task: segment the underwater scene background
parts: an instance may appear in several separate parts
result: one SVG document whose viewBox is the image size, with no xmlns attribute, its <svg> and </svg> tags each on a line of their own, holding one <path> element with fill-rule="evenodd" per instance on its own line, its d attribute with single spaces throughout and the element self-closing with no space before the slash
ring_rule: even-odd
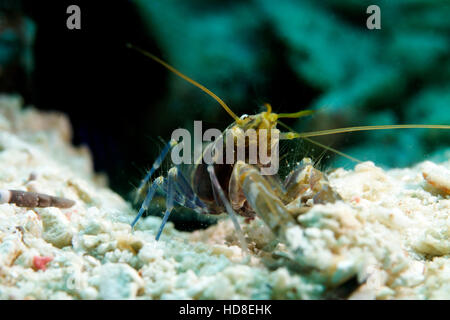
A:
<svg viewBox="0 0 450 320">
<path fill-rule="evenodd" d="M 179 70 L 206 86 L 224 100 L 238 115 L 258 113 L 265 102 L 271 103 L 275 112 L 293 112 L 305 109 L 317 110 L 313 116 L 287 122 L 299 132 L 362 125 L 401 124 L 450 124 L 450 2 L 443 0 L 410 0 L 386 1 L 342 0 L 304 1 L 284 0 L 216 1 L 212 0 L 126 1 L 52 1 L 45 4 L 31 1 L 2 1 L 0 5 L 2 23 L 0 27 L 0 92 L 19 93 L 26 103 L 41 109 L 59 110 L 67 113 L 72 123 L 74 144 L 87 144 L 93 154 L 96 171 L 107 173 L 111 188 L 128 198 L 163 146 L 175 128 L 192 128 L 194 120 L 202 120 L 205 126 L 224 129 L 233 121 L 216 102 L 199 90 L 145 57 L 127 48 L 125 43 L 132 43 L 164 59 Z M 320 142 L 362 160 L 370 160 L 383 167 L 405 167 L 426 159 L 443 160 L 450 147 L 449 133 L 444 130 L 410 129 L 341 134 L 316 138 Z M 352 168 L 354 163 L 301 141 L 281 148 L 287 163 L 310 155 L 325 170 L 337 167 Z M 194 217 L 181 213 L 171 215 L 179 227 L 188 229 L 209 223 L 210 217 Z M 75 3 L 81 7 L 81 30 L 68 30 L 66 7 Z M 373 4 L 381 7 L 381 29 L 369 30 L 366 25 L 368 6 Z M 164 164 L 162 170 L 167 170 L 170 164 Z"/>
</svg>

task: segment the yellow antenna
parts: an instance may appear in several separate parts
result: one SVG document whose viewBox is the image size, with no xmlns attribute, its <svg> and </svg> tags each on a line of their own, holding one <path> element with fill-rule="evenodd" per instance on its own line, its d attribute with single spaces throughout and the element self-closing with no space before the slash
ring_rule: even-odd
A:
<svg viewBox="0 0 450 320">
<path fill-rule="evenodd" d="M 292 132 L 292 138 L 305 138 L 310 137 L 327 135 L 334 134 L 361 131 L 381 130 L 398 129 L 450 129 L 450 125 L 434 125 L 412 124 L 407 124 L 405 125 L 388 125 L 366 126 L 362 126 L 352 127 L 333 129 L 318 131 L 311 132 L 301 133 Z"/>
<path fill-rule="evenodd" d="M 241 119 L 230 109 L 226 103 L 215 94 L 207 88 L 194 80 L 185 75 L 164 61 L 152 54 L 140 48 L 128 43 L 126 47 L 133 49 L 150 58 L 161 65 L 188 82 L 197 87 L 206 93 L 217 101 L 228 113 L 237 123 L 241 123 Z"/>
<path fill-rule="evenodd" d="M 282 113 L 278 114 L 278 118 L 298 118 L 310 115 L 314 113 L 314 111 L 312 110 L 304 110 L 294 113 Z"/>
<path fill-rule="evenodd" d="M 353 157 L 335 149 L 329 146 L 327 146 L 323 144 L 313 140 L 306 137 L 300 137 L 303 139 L 324 149 L 333 152 L 350 160 L 359 163 L 363 162 Z M 301 135 L 300 134 L 282 122 L 281 121 L 277 121 L 277 123 L 284 127 L 292 133 L 291 137 L 289 138 L 297 138 L 296 134 L 297 135 Z"/>
</svg>

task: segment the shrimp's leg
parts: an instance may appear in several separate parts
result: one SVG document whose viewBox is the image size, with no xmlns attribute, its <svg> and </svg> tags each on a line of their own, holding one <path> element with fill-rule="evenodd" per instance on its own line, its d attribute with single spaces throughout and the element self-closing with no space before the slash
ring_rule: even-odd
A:
<svg viewBox="0 0 450 320">
<path fill-rule="evenodd" d="M 209 173 L 211 182 L 213 187 L 216 191 L 227 212 L 235 227 L 239 240 L 241 246 L 244 252 L 247 253 L 248 249 L 246 241 L 243 233 L 238 221 L 237 216 L 232 207 L 230 203 L 225 195 L 223 190 L 219 182 L 215 173 L 213 165 L 208 165 L 207 169 Z"/>
<path fill-rule="evenodd" d="M 175 202 L 185 207 L 204 213 L 206 212 L 206 206 L 195 194 L 185 178 L 176 166 L 169 170 L 167 179 L 161 176 L 154 180 L 138 213 L 132 224 L 132 228 L 133 228 L 144 212 L 148 209 L 149 205 L 155 194 L 159 186 L 166 197 L 166 209 L 163 220 L 156 236 L 156 240 L 159 240 L 165 225 L 173 208 Z"/>
<path fill-rule="evenodd" d="M 154 180 L 150 188 L 147 193 L 145 200 L 143 202 L 137 215 L 133 221 L 131 225 L 133 229 L 137 222 L 143 214 L 148 208 L 150 203 L 154 196 L 158 187 L 163 184 L 164 178 L 161 176 Z"/>
<path fill-rule="evenodd" d="M 182 172 L 177 166 L 171 169 L 176 171 L 176 178 L 174 179 L 175 189 L 175 194 L 174 198 L 175 202 L 182 206 L 195 210 L 201 213 L 208 213 L 206 204 L 198 198 L 191 186 Z M 168 183 L 164 180 L 163 190 L 167 195 Z"/>
<path fill-rule="evenodd" d="M 171 168 L 168 173 L 168 183 L 166 201 L 166 209 L 164 215 L 163 220 L 156 236 L 156 241 L 158 241 L 170 215 L 174 205 L 174 198 L 175 194 L 174 181 L 176 180 L 177 174 L 178 173 L 176 168 Z"/>
<path fill-rule="evenodd" d="M 164 160 L 168 153 L 170 149 L 176 145 L 177 145 L 177 141 L 173 140 L 170 140 L 164 147 L 162 151 L 153 164 L 152 167 L 141 182 L 136 192 L 136 195 L 134 200 L 135 204 L 137 202 L 145 187 L 148 182 L 155 171 L 159 168 L 161 164 Z"/>
</svg>

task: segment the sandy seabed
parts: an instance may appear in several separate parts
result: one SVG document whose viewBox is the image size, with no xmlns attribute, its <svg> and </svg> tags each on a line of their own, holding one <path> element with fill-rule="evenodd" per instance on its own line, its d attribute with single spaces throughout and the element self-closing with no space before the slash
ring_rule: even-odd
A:
<svg viewBox="0 0 450 320">
<path fill-rule="evenodd" d="M 297 218 L 298 225 L 287 230 L 290 251 L 282 244 L 274 244 L 271 234 L 258 218 L 242 225 L 251 249 L 250 256 L 245 256 L 238 244 L 231 222 L 226 218 L 208 229 L 191 233 L 176 231 L 169 222 L 159 243 L 153 239 L 162 219 L 151 216 L 141 220 L 133 233 L 129 225 L 136 213 L 128 203 L 108 188 L 103 177 L 94 173 L 89 152 L 86 148 L 76 148 L 70 145 L 71 131 L 69 121 L 61 114 L 40 112 L 30 108 L 23 109 L 19 97 L 1 96 L 0 104 L 0 188 L 41 192 L 76 200 L 76 205 L 69 209 L 47 208 L 20 208 L 12 204 L 0 204 L 0 299 L 313 299 L 327 297 L 332 290 L 354 279 L 357 285 L 344 296 L 355 299 L 450 299 L 450 160 L 437 164 L 427 161 L 410 168 L 385 171 L 368 162 L 357 165 L 354 170 L 336 169 L 329 176 L 330 184 L 344 199 L 334 204 L 317 205 Z M 296 266 L 308 266 L 308 271 Z"/>
</svg>

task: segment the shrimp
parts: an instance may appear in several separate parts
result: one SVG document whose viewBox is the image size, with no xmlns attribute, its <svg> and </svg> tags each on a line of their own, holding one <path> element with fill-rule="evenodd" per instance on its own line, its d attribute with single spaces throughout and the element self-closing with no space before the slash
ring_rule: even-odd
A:
<svg viewBox="0 0 450 320">
<path fill-rule="evenodd" d="M 216 214 L 227 213 L 234 225 L 243 250 L 247 250 L 245 238 L 237 218 L 238 215 L 248 218 L 259 217 L 280 241 L 287 243 L 286 232 L 290 226 L 296 225 L 295 217 L 307 210 L 309 206 L 319 203 L 332 203 L 341 199 L 340 195 L 331 187 L 325 174 L 314 167 L 311 159 L 305 158 L 282 180 L 278 174 L 266 175 L 261 174 L 261 169 L 267 165 L 259 160 L 252 164 L 241 159 L 232 164 L 214 163 L 210 164 L 200 163 L 191 165 L 188 176 L 177 165 L 173 165 L 166 176 L 159 176 L 150 183 L 152 176 L 159 167 L 171 149 L 180 143 L 172 139 L 167 143 L 138 187 L 137 196 L 141 195 L 149 184 L 145 198 L 135 219 L 131 224 L 133 228 L 149 206 L 157 190 L 161 190 L 166 196 L 166 207 L 161 225 L 156 235 L 156 240 L 160 239 L 162 232 L 175 204 L 206 214 Z M 234 120 L 223 132 L 223 136 L 231 136 L 232 149 L 237 150 L 239 138 L 245 137 L 249 130 L 273 130 L 266 147 L 268 154 L 275 151 L 274 147 L 282 140 L 302 139 L 357 162 L 361 161 L 311 139 L 311 137 L 362 131 L 414 128 L 431 129 L 450 129 L 450 125 L 434 125 L 418 124 L 362 126 L 298 133 L 279 120 L 285 118 L 299 118 L 313 114 L 313 110 L 305 110 L 294 113 L 274 113 L 270 104 L 265 104 L 265 111 L 252 115 L 237 116 L 225 102 L 207 88 L 182 73 L 164 61 L 150 53 L 132 45 L 127 46 L 143 54 L 203 91 L 217 101 Z M 251 148 L 252 140 L 244 140 L 246 152 Z M 209 144 L 205 149 L 217 148 L 217 140 Z M 280 132 L 277 125 L 287 128 L 288 132 Z M 259 140 L 252 141 L 257 144 Z"/>
</svg>

